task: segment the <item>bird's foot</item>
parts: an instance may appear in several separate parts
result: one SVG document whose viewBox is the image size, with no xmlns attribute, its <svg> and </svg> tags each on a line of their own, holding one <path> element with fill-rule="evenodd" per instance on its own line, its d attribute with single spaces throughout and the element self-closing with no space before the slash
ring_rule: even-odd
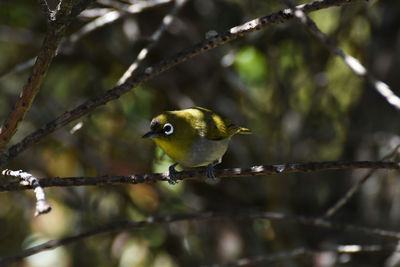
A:
<svg viewBox="0 0 400 267">
<path fill-rule="evenodd" d="M 170 166 L 169 165 L 168 174 L 168 180 L 167 180 L 169 184 L 174 185 L 178 183 L 177 178 L 176 180 L 176 175 L 177 171 L 175 170 L 175 166 L 178 164 L 176 163 L 174 164 Z"/>
<path fill-rule="evenodd" d="M 218 181 L 215 176 L 214 171 L 214 166 L 220 162 L 217 160 L 212 163 L 208 164 L 206 168 L 206 182 L 210 184 L 216 184 Z"/>
</svg>

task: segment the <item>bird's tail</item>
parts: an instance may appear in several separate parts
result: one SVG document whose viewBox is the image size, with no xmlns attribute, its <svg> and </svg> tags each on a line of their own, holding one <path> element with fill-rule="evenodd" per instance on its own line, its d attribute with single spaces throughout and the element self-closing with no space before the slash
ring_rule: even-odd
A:
<svg viewBox="0 0 400 267">
<path fill-rule="evenodd" d="M 228 125 L 228 131 L 230 136 L 234 135 L 235 134 L 252 134 L 251 130 L 250 129 L 238 126 L 232 123 L 233 124 Z"/>
<path fill-rule="evenodd" d="M 250 129 L 242 127 L 239 127 L 238 134 L 252 134 L 252 131 Z"/>
</svg>

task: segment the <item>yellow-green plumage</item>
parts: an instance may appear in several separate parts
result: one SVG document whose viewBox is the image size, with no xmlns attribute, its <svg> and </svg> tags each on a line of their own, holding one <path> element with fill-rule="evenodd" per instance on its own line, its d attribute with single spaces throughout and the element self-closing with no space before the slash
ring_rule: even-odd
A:
<svg viewBox="0 0 400 267">
<path fill-rule="evenodd" d="M 237 126 L 228 119 L 224 118 L 208 109 L 197 107 L 174 111 L 167 111 L 153 118 L 151 125 L 151 131 L 143 137 L 151 137 L 160 148 L 171 158 L 184 167 L 195 167 L 208 165 L 220 160 L 227 149 L 230 138 L 236 134 L 248 134 L 252 132 L 249 129 Z M 166 135 L 166 130 L 171 130 L 172 133 Z"/>
</svg>

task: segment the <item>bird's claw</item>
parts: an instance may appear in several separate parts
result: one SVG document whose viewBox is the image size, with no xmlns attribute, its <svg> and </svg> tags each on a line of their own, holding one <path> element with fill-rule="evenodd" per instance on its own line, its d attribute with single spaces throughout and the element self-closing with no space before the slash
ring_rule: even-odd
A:
<svg viewBox="0 0 400 267">
<path fill-rule="evenodd" d="M 206 173 L 206 178 L 209 179 L 215 180 L 216 179 L 215 176 L 214 171 L 213 164 L 209 164 L 208 166 L 207 164 Z"/>
<path fill-rule="evenodd" d="M 174 185 L 178 183 L 177 178 L 176 180 L 176 175 L 177 171 L 175 170 L 175 166 L 178 164 L 176 163 L 172 165 L 171 165 L 168 170 L 168 180 L 167 180 L 169 184 Z"/>
<path fill-rule="evenodd" d="M 212 184 L 218 183 L 217 182 L 217 180 L 214 173 L 214 168 L 215 162 L 214 162 L 207 165 L 206 170 L 206 182 Z"/>
</svg>

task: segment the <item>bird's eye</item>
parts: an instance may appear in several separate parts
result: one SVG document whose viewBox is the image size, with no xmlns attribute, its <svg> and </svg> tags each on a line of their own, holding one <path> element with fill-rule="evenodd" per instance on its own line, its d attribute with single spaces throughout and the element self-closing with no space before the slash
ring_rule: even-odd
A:
<svg viewBox="0 0 400 267">
<path fill-rule="evenodd" d="M 171 135 L 174 131 L 174 127 L 171 125 L 173 124 L 167 123 L 163 126 L 164 133 L 167 135 Z"/>
</svg>

